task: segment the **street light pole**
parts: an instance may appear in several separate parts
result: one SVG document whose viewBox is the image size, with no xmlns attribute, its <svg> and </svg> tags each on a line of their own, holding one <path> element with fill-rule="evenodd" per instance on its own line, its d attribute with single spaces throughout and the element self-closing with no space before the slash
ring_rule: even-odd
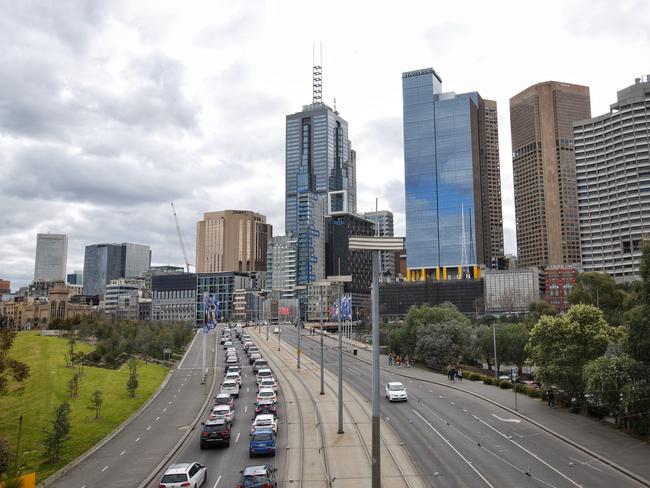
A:
<svg viewBox="0 0 650 488">
<path fill-rule="evenodd" d="M 373 272 L 372 291 L 372 333 L 373 359 L 372 382 L 372 488 L 380 488 L 381 484 L 380 449 L 380 421 L 379 364 L 379 251 L 373 251 Z"/>
<path fill-rule="evenodd" d="M 341 324 L 342 306 L 342 299 L 341 288 L 343 288 L 341 283 L 339 290 L 338 320 L 338 344 L 339 348 L 338 355 L 338 424 L 338 434 L 344 434 L 343 425 L 343 375 L 342 340 L 342 328 Z M 339 261 L 339 275 L 340 273 L 340 259 Z"/>
<path fill-rule="evenodd" d="M 302 320 L 300 302 L 300 295 L 298 298 L 298 314 L 299 318 L 298 323 L 298 334 L 297 357 L 297 369 L 300 369 L 301 363 L 301 338 Z M 302 285 L 294 286 L 294 291 L 299 291 L 307 290 L 307 286 Z"/>
<path fill-rule="evenodd" d="M 493 340 L 494 358 L 495 374 L 495 378 L 498 379 L 498 365 L 497 356 L 496 335 L 496 323 L 492 323 L 493 336 Z"/>
<path fill-rule="evenodd" d="M 320 288 L 320 395 L 325 395 L 324 386 L 324 348 L 323 325 L 323 289 L 324 287 L 321 283 Z"/>
</svg>

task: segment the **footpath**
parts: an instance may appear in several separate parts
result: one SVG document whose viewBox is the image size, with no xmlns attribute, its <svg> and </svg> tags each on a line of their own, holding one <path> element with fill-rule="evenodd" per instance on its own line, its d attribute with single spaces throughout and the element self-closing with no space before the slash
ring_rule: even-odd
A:
<svg viewBox="0 0 650 488">
<path fill-rule="evenodd" d="M 279 350 L 274 336 L 268 342 L 252 328 L 248 331 L 277 375 L 287 408 L 286 419 L 281 419 L 281 428 L 286 426 L 288 439 L 287 452 L 288 463 L 282 477 L 286 488 L 296 483 L 306 488 L 320 488 L 324 483 L 342 488 L 354 488 L 371 485 L 371 466 L 369 454 L 371 450 L 370 404 L 345 382 L 343 427 L 345 433 L 337 434 L 338 415 L 336 386 L 338 378 L 330 372 L 325 370 L 325 395 L 319 395 L 319 365 L 304 354 L 301 358 L 301 369 L 297 371 L 294 352 L 287 344 Z M 393 488 L 420 488 L 425 486 L 416 467 L 392 427 L 381 419 L 382 436 L 381 449 L 382 454 L 381 477 L 384 484 Z"/>
<path fill-rule="evenodd" d="M 603 422 L 577 414 L 573 414 L 564 408 L 553 409 L 540 399 L 517 393 L 517 412 L 520 416 L 529 419 L 615 463 L 623 468 L 650 481 L 650 442 L 639 440 Z M 515 411 L 514 390 L 503 390 L 492 385 L 486 385 L 479 381 L 450 382 L 446 376 L 417 366 L 409 368 L 398 366 L 389 366 L 387 355 L 380 355 L 381 369 L 394 373 L 401 374 L 411 379 L 431 382 L 458 390 L 480 395 L 502 406 Z M 362 361 L 371 363 L 372 359 L 370 345 L 345 338 L 344 343 L 349 355 L 352 348 L 356 349 L 356 357 Z M 336 334 L 326 333 L 326 339 L 332 347 L 336 345 Z"/>
</svg>

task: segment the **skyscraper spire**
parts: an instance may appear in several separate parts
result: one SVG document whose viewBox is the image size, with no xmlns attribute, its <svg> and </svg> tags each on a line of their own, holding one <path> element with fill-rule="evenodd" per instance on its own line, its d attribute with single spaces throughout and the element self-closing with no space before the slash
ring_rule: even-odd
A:
<svg viewBox="0 0 650 488">
<path fill-rule="evenodd" d="M 313 103 L 322 103 L 322 42 L 320 45 L 320 59 L 317 65 L 316 63 L 315 56 L 315 45 L 313 45 Z"/>
</svg>

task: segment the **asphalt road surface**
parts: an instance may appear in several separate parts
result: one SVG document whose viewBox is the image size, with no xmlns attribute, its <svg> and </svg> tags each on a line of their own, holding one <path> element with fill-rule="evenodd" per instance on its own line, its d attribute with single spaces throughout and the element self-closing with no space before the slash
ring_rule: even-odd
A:
<svg viewBox="0 0 650 488">
<path fill-rule="evenodd" d="M 639 485 L 618 472 L 520 419 L 514 418 L 508 412 L 465 393 L 415 380 L 407 380 L 396 374 L 382 371 L 380 378 L 382 391 L 381 414 L 393 427 L 407 447 L 425 482 L 432 487 L 634 487 Z M 344 355 L 344 379 L 359 390 L 367 399 L 371 398 L 371 366 L 348 355 Z M 403 403 L 390 403 L 383 396 L 383 386 L 390 381 L 401 381 L 406 385 L 410 401 Z M 318 362 L 320 355 L 320 336 L 303 334 L 302 352 Z M 336 372 L 338 352 L 332 339 L 326 339 L 325 366 Z M 282 327 L 282 341 L 295 352 L 297 344 L 297 329 L 289 325 Z"/>
<path fill-rule="evenodd" d="M 145 409 L 124 429 L 84 461 L 48 486 L 59 488 L 86 488 L 107 487 L 116 488 L 127 487 L 132 488 L 138 486 L 155 468 L 178 441 L 196 416 L 205 399 L 212 379 L 214 355 L 216 351 L 214 331 L 207 335 L 206 364 L 210 367 L 206 385 L 201 385 L 202 351 L 202 333 L 199 332 L 193 341 L 184 359 L 173 373 L 168 382 L 155 400 Z"/>
<path fill-rule="evenodd" d="M 249 432 L 254 416 L 257 388 L 254 374 L 240 340 L 235 338 L 233 333 L 233 343 L 238 350 L 242 372 L 242 382 L 239 398 L 235 399 L 235 421 L 232 427 L 230 447 L 212 447 L 200 450 L 200 424 L 189 437 L 187 441 L 169 464 L 183 462 L 198 462 L 207 467 L 207 479 L 204 488 L 235 487 L 240 479 L 240 471 L 249 465 L 268 464 L 278 467 L 278 475 L 279 486 L 284 486 L 282 478 L 284 474 L 286 446 L 286 423 L 282 384 L 278 380 L 278 437 L 276 447 L 276 457 L 262 456 L 249 459 Z M 214 394 L 218 393 L 225 369 L 223 346 L 218 347 L 218 380 Z M 159 479 L 149 486 L 157 488 Z M 219 335 L 222 329 L 221 325 L 218 330 Z M 209 408 L 204 417 L 208 416 Z"/>
</svg>

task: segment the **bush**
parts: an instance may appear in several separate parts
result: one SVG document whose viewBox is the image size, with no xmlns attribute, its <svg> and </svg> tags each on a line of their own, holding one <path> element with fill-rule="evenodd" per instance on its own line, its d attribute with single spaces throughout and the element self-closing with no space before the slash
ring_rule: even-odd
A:
<svg viewBox="0 0 650 488">
<path fill-rule="evenodd" d="M 528 389 L 527 395 L 533 398 L 538 398 L 542 396 L 540 391 L 539 389 L 529 388 Z"/>
<path fill-rule="evenodd" d="M 524 384 L 522 384 L 518 383 L 516 386 L 516 390 L 518 393 L 527 394 L 528 394 L 531 389 L 531 388 Z"/>
<path fill-rule="evenodd" d="M 469 373 L 469 374 L 467 377 L 468 380 L 473 381 L 479 381 L 483 379 L 484 377 L 481 375 L 477 373 Z"/>
<path fill-rule="evenodd" d="M 495 382 L 494 378 L 490 377 L 484 377 L 483 379 L 483 383 L 487 385 L 494 385 L 495 383 Z"/>
<path fill-rule="evenodd" d="M 501 380 L 498 384 L 501 389 L 512 389 L 512 385 L 513 386 L 509 381 L 505 380 Z"/>
</svg>

